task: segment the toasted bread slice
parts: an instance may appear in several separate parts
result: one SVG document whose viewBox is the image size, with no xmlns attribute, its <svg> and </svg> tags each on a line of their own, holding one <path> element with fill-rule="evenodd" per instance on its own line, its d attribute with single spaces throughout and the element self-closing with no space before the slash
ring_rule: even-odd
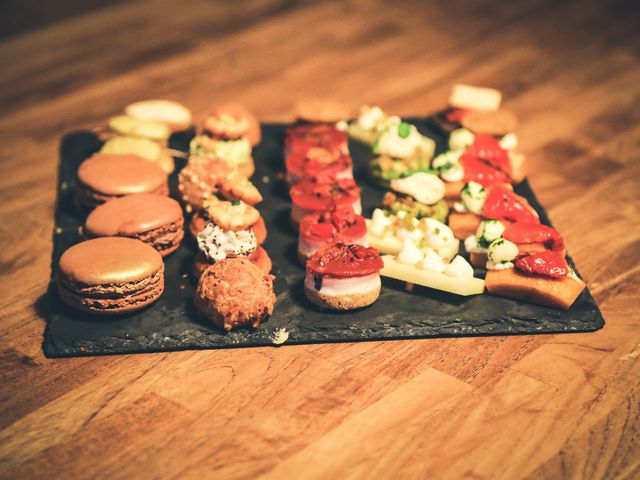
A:
<svg viewBox="0 0 640 480">
<path fill-rule="evenodd" d="M 449 182 L 445 182 L 445 193 L 443 198 L 449 203 L 451 204 L 454 202 L 459 200 L 460 198 L 461 191 L 465 184 L 465 181 Z"/>
<path fill-rule="evenodd" d="M 486 264 L 488 259 L 488 255 L 487 252 L 470 252 L 470 262 L 472 266 L 479 268 L 486 268 Z"/>
<path fill-rule="evenodd" d="M 482 220 L 481 216 L 468 212 L 451 212 L 449 216 L 449 226 L 453 232 L 455 237 L 458 239 L 464 240 L 471 235 L 474 235 Z"/>
<path fill-rule="evenodd" d="M 585 283 L 574 274 L 562 279 L 555 279 L 539 276 L 531 276 L 522 274 L 514 269 L 505 269 L 503 270 L 488 270 L 485 280 L 487 290 L 492 294 L 525 301 L 563 310 L 568 310 L 585 287 Z"/>
<path fill-rule="evenodd" d="M 509 152 L 509 159 L 511 167 L 511 177 L 513 184 L 518 184 L 522 182 L 525 178 L 527 174 L 526 163 L 526 157 L 522 154 L 513 152 Z"/>
</svg>

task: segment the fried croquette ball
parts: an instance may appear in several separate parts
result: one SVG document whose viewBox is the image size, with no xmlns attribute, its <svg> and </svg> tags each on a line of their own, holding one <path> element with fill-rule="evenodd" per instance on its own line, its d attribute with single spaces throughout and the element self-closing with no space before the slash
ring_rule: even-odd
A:
<svg viewBox="0 0 640 480">
<path fill-rule="evenodd" d="M 240 326 L 250 325 L 255 328 L 259 326 L 264 319 L 272 314 L 276 298 L 273 289 L 273 276 L 263 273 L 259 268 L 246 258 L 229 258 L 208 267 L 200 277 L 195 296 L 195 305 L 199 312 L 215 324 L 227 331 Z"/>
</svg>

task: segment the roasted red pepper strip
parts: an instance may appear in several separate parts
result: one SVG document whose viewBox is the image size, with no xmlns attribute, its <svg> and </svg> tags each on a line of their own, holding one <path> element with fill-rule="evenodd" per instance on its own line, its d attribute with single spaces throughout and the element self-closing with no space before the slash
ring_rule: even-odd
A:
<svg viewBox="0 0 640 480">
<path fill-rule="evenodd" d="M 465 109 L 461 108 L 452 107 L 445 113 L 446 120 L 451 123 L 460 123 L 465 115 L 471 111 L 469 109 Z"/>
<path fill-rule="evenodd" d="M 560 252 L 564 250 L 564 244 L 563 239 L 558 231 L 546 225 L 533 223 L 516 222 L 508 225 L 503 233 L 504 238 L 516 244 L 523 244 L 542 243 L 547 249 Z"/>
<path fill-rule="evenodd" d="M 306 267 L 308 272 L 315 275 L 326 275 L 344 278 L 356 277 L 370 275 L 378 272 L 385 266 L 377 249 L 355 244 L 349 245 L 339 242 L 323 248 L 314 254 L 307 262 Z"/>
<path fill-rule="evenodd" d="M 524 198 L 516 194 L 502 185 L 494 185 L 489 189 L 487 197 L 483 206 L 482 214 L 485 218 L 494 219 L 504 219 L 512 222 L 535 223 L 540 223 L 540 220 L 528 203 Z"/>
<path fill-rule="evenodd" d="M 512 171 L 508 152 L 500 146 L 499 142 L 492 135 L 484 134 L 476 134 L 473 142 L 465 152 L 465 154 L 472 156 L 485 162 L 511 177 Z"/>
<path fill-rule="evenodd" d="M 551 251 L 544 251 L 520 257 L 515 260 L 515 268 L 524 273 L 544 276 L 559 279 L 566 278 L 569 272 L 569 267 L 563 255 L 557 252 Z"/>
<path fill-rule="evenodd" d="M 338 130 L 334 125 L 316 124 L 309 125 L 302 125 L 289 127 L 286 132 L 285 147 L 287 150 L 300 149 L 306 149 L 314 147 L 320 147 L 330 149 L 335 149 L 346 150 L 348 141 L 346 132 Z"/>
<path fill-rule="evenodd" d="M 460 157 L 460 163 L 464 169 L 464 181 L 467 182 L 473 181 L 479 183 L 487 188 L 496 183 L 509 183 L 510 179 L 508 175 L 472 155 L 465 153 Z"/>
</svg>

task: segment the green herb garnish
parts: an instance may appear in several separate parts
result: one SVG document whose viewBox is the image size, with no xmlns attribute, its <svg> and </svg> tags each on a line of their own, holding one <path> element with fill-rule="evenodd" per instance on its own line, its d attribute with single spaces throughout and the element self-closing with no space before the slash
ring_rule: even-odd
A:
<svg viewBox="0 0 640 480">
<path fill-rule="evenodd" d="M 235 200 L 231 202 L 231 205 L 234 206 L 239 206 L 242 202 L 239 200 Z"/>
<path fill-rule="evenodd" d="M 411 129 L 409 124 L 402 121 L 398 127 L 398 135 L 402 138 L 408 138 L 411 132 Z"/>
</svg>

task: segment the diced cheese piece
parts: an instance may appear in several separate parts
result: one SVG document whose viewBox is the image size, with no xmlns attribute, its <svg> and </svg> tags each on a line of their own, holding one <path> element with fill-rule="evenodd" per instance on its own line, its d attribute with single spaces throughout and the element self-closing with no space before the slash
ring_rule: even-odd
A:
<svg viewBox="0 0 640 480">
<path fill-rule="evenodd" d="M 423 286 L 464 296 L 482 294 L 484 290 L 485 284 L 484 280 L 477 278 L 465 278 L 453 277 L 440 273 L 432 272 L 401 264 L 391 255 L 384 255 L 382 258 L 384 263 L 384 267 L 380 273 L 383 276 Z"/>
</svg>

